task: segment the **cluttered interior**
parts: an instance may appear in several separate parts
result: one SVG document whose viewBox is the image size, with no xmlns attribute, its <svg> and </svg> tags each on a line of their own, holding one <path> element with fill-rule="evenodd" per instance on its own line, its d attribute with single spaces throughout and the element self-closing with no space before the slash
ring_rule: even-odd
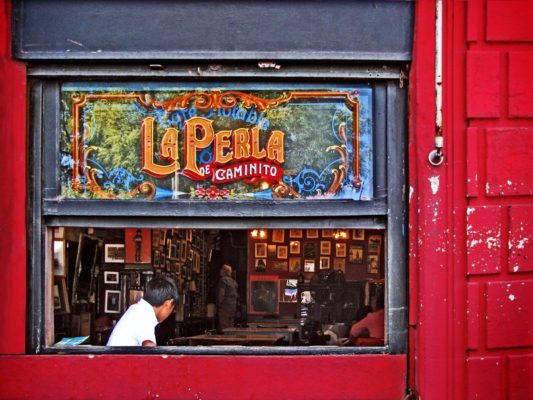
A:
<svg viewBox="0 0 533 400">
<path fill-rule="evenodd" d="M 105 346 L 114 327 L 129 307 L 142 299 L 149 281 L 157 277 L 168 277 L 175 283 L 179 298 L 172 313 L 155 327 L 157 346 L 201 346 L 224 345 L 259 346 L 349 346 L 384 345 L 384 324 L 383 320 L 385 229 L 261 229 L 235 230 L 146 228 L 109 229 L 57 227 L 50 229 L 51 283 L 49 309 L 53 309 L 47 322 L 47 336 L 51 346 L 74 345 Z M 220 281 L 225 276 L 235 283 L 236 298 L 228 308 L 220 292 Z M 378 328 L 353 329 L 373 315 L 378 318 Z"/>
</svg>

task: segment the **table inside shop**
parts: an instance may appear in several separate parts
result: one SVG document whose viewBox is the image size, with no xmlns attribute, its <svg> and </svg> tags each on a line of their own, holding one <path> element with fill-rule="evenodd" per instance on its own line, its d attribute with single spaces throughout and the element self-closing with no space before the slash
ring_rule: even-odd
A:
<svg viewBox="0 0 533 400">
<path fill-rule="evenodd" d="M 292 345 L 296 342 L 297 329 L 293 327 L 278 327 L 258 326 L 256 327 L 237 327 L 227 328 L 223 330 L 224 335 L 257 335 L 261 336 L 265 335 L 274 337 L 283 336 L 283 340 L 287 345 Z"/>
<path fill-rule="evenodd" d="M 241 334 L 236 334 L 228 335 L 230 334 L 217 335 L 204 334 L 193 336 L 173 339 L 169 340 L 168 344 L 178 346 L 217 346 L 215 345 L 224 346 L 230 345 L 251 346 L 273 346 L 281 344 L 284 339 L 284 335 L 263 335 Z"/>
</svg>

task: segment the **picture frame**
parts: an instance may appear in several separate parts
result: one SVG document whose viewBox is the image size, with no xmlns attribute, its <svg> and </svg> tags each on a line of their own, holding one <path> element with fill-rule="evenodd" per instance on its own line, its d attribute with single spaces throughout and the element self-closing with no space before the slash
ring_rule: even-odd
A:
<svg viewBox="0 0 533 400">
<path fill-rule="evenodd" d="M 334 236 L 335 230 L 333 229 L 322 229 L 322 237 L 325 238 L 333 238 Z"/>
<path fill-rule="evenodd" d="M 354 229 L 352 232 L 352 239 L 355 240 L 364 240 L 365 234 L 365 233 L 364 229 Z"/>
<path fill-rule="evenodd" d="M 61 276 L 66 277 L 66 242 L 63 240 L 53 240 L 53 276 Z"/>
<path fill-rule="evenodd" d="M 301 258 L 299 257 L 290 257 L 289 260 L 289 272 L 298 273 L 301 271 Z"/>
<path fill-rule="evenodd" d="M 307 232 L 307 238 L 318 238 L 318 229 L 308 229 Z"/>
<path fill-rule="evenodd" d="M 154 250 L 153 261 L 153 267 L 156 269 L 158 269 L 160 265 L 161 254 L 160 250 Z"/>
<path fill-rule="evenodd" d="M 53 286 L 53 300 L 54 314 L 59 315 L 70 314 L 71 310 L 70 309 L 66 279 L 64 276 L 55 276 Z"/>
<path fill-rule="evenodd" d="M 279 303 L 297 303 L 298 299 L 297 297 L 298 291 L 297 287 L 298 283 L 297 279 L 279 279 Z"/>
<path fill-rule="evenodd" d="M 300 243 L 302 242 L 293 240 L 289 242 L 289 253 L 292 254 L 300 254 L 301 248 Z"/>
<path fill-rule="evenodd" d="M 104 284 L 108 284 L 119 285 L 120 283 L 120 275 L 118 271 L 104 271 Z"/>
<path fill-rule="evenodd" d="M 302 238 L 303 236 L 302 229 L 290 229 L 289 232 L 289 238 Z"/>
<path fill-rule="evenodd" d="M 370 235 L 368 238 L 368 244 L 367 248 L 369 253 L 373 253 L 378 254 L 380 253 L 381 245 L 382 238 L 381 235 Z"/>
<path fill-rule="evenodd" d="M 336 257 L 346 257 L 346 243 L 336 243 L 335 246 L 335 253 Z"/>
<path fill-rule="evenodd" d="M 304 262 L 304 272 L 314 272 L 315 270 L 315 260 L 313 259 L 305 259 Z"/>
<path fill-rule="evenodd" d="M 121 290 L 106 290 L 104 296 L 104 305 L 105 303 L 104 311 L 105 313 L 114 314 L 119 314 L 121 311 Z"/>
<path fill-rule="evenodd" d="M 329 241 L 321 241 L 320 244 L 320 254 L 323 255 L 331 255 L 331 242 Z"/>
<path fill-rule="evenodd" d="M 124 233 L 125 255 L 125 264 L 151 264 L 151 256 L 152 242 L 151 229 L 147 228 L 126 228 Z"/>
<path fill-rule="evenodd" d="M 108 243 L 104 245 L 104 263 L 125 263 L 125 248 L 124 244 L 118 243 Z"/>
<path fill-rule="evenodd" d="M 272 242 L 275 243 L 284 243 L 285 237 L 285 231 L 282 229 L 274 229 L 272 233 Z"/>
<path fill-rule="evenodd" d="M 346 268 L 346 259 L 344 258 L 334 258 L 333 263 L 333 269 L 337 271 L 340 270 L 343 272 L 345 272 Z"/>
<path fill-rule="evenodd" d="M 319 268 L 322 269 L 330 269 L 330 258 L 329 256 L 327 257 L 320 257 L 320 263 Z"/>
<path fill-rule="evenodd" d="M 363 246 L 359 245 L 350 245 L 349 248 L 349 262 L 351 263 L 358 264 L 362 264 L 363 262 L 364 253 Z"/>
<path fill-rule="evenodd" d="M 277 261 L 273 261 L 271 265 L 272 270 L 281 271 L 288 271 L 288 262 L 286 261 L 281 261 L 275 260 Z"/>
<path fill-rule="evenodd" d="M 288 257 L 288 246 L 278 246 L 277 249 L 277 258 L 280 259 L 287 259 Z"/>
<path fill-rule="evenodd" d="M 179 243 L 180 247 L 179 255 L 182 262 L 186 261 L 187 257 L 187 243 L 185 240 L 181 240 Z"/>
<path fill-rule="evenodd" d="M 303 249 L 304 258 L 307 259 L 314 259 L 316 256 L 316 243 L 314 242 L 304 242 Z"/>
<path fill-rule="evenodd" d="M 269 244 L 268 246 L 267 244 L 267 257 L 271 258 L 275 258 L 277 254 L 277 245 L 273 245 Z"/>
<path fill-rule="evenodd" d="M 267 243 L 261 242 L 259 243 L 255 243 L 255 251 L 254 253 L 256 258 L 266 258 L 267 256 Z"/>
<path fill-rule="evenodd" d="M 372 274 L 378 274 L 379 272 L 379 256 L 374 254 L 372 255 L 368 255 L 367 258 L 367 273 Z"/>
<path fill-rule="evenodd" d="M 255 260 L 255 272 L 259 272 L 261 273 L 266 271 L 266 258 L 259 258 Z"/>
<path fill-rule="evenodd" d="M 251 275 L 249 280 L 248 309 L 249 314 L 256 315 L 275 315 L 279 314 L 279 284 L 277 275 Z"/>
</svg>

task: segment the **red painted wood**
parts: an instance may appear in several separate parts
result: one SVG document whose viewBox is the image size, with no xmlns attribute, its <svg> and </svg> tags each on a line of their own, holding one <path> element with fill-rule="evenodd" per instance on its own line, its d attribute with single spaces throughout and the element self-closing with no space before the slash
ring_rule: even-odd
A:
<svg viewBox="0 0 533 400">
<path fill-rule="evenodd" d="M 531 24 L 533 20 L 533 8 L 530 0 L 487 0 L 487 41 L 514 41 L 518 42 L 529 41 L 533 41 L 533 30 Z"/>
<path fill-rule="evenodd" d="M 0 220 L 0 274 L 2 278 L 2 293 L 0 307 L 0 354 L 24 353 L 25 344 L 26 258 L 26 231 L 25 227 L 26 199 L 26 84 L 25 69 L 23 65 L 12 60 L 10 54 L 10 2 L 2 1 L 0 5 L 0 133 L 1 137 L 0 154 Z"/>
<path fill-rule="evenodd" d="M 479 118 L 500 117 L 500 65 L 499 61 L 500 53 L 495 51 L 469 51 L 467 55 L 467 115 L 471 118 Z"/>
<path fill-rule="evenodd" d="M 501 214 L 503 209 L 499 206 L 485 206 L 481 207 L 468 207 L 467 212 L 467 252 L 468 274 L 488 274 L 497 273 L 501 270 L 500 262 L 501 254 L 502 218 Z"/>
<path fill-rule="evenodd" d="M 28 398 L 49 399 L 68 398 L 73 395 L 77 398 L 144 399 L 151 398 L 228 399 L 399 399 L 403 397 L 406 374 L 406 356 L 367 355 L 349 356 L 285 356 L 269 357 L 167 356 L 112 355 L 100 356 L 42 356 L 0 357 L 0 398 Z"/>
<path fill-rule="evenodd" d="M 512 400 L 533 399 L 533 385 L 530 384 L 533 380 L 533 354 L 525 355 L 510 356 L 508 361 L 509 369 L 509 378 L 508 387 L 509 399 Z"/>
<path fill-rule="evenodd" d="M 480 286 L 478 282 L 474 282 L 467 285 L 468 296 L 467 309 L 467 318 L 468 324 L 467 328 L 468 338 L 468 349 L 477 349 L 479 346 L 479 332 L 480 328 L 479 324 L 480 320 Z"/>
<path fill-rule="evenodd" d="M 509 70 L 508 74 L 509 86 L 509 115 L 512 117 L 533 117 L 533 91 L 530 90 L 533 85 L 533 52 L 517 52 L 509 52 Z"/>
<path fill-rule="evenodd" d="M 487 178 L 485 190 L 487 195 L 494 196 L 533 195 L 533 175 L 530 168 L 533 164 L 533 128 L 494 128 L 486 130 L 486 158 Z"/>
<path fill-rule="evenodd" d="M 479 195 L 479 180 L 480 178 L 478 172 L 479 166 L 478 144 L 479 146 L 479 128 L 468 128 L 467 131 L 467 196 L 471 197 L 475 197 Z"/>
<path fill-rule="evenodd" d="M 533 205 L 516 205 L 510 207 L 509 214 L 510 214 L 508 248 L 508 254 L 509 260 L 508 264 L 509 272 L 518 274 L 525 272 L 533 272 Z"/>
<path fill-rule="evenodd" d="M 504 389 L 502 379 L 503 367 L 501 357 L 485 357 L 483 358 L 469 358 L 467 361 L 467 374 L 468 386 L 467 399 L 479 399 L 504 400 Z"/>
</svg>

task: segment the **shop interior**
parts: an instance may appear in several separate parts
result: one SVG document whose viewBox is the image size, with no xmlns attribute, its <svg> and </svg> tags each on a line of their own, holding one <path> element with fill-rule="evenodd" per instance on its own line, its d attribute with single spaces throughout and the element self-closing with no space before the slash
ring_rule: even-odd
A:
<svg viewBox="0 0 533 400">
<path fill-rule="evenodd" d="M 349 339 L 350 326 L 366 313 L 375 311 L 384 295 L 386 230 L 373 229 L 255 229 L 243 230 L 140 228 L 90 228 L 57 227 L 49 229 L 47 259 L 48 275 L 46 333 L 48 346 L 90 345 L 105 346 L 114 325 L 129 306 L 143 296 L 146 283 L 158 275 L 174 279 L 179 293 L 179 301 L 173 313 L 156 327 L 157 346 L 200 346 L 223 345 L 266 346 L 347 346 L 383 345 L 386 338 L 367 338 Z M 223 264 L 231 264 L 233 277 L 238 284 L 238 302 L 232 327 L 221 329 L 217 320 L 217 300 L 216 289 Z"/>
</svg>

